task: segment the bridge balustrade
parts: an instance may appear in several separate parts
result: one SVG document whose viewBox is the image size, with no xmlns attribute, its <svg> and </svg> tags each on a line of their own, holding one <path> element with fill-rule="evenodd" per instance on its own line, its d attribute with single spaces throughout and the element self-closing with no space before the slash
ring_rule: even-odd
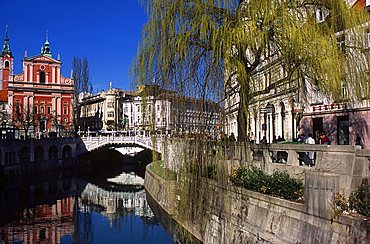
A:
<svg viewBox="0 0 370 244">
<path fill-rule="evenodd" d="M 110 135 L 104 136 L 100 135 L 99 137 L 93 137 L 89 136 L 85 137 L 81 137 L 82 140 L 85 144 L 87 150 L 90 151 L 97 149 L 100 147 L 111 144 L 136 144 L 142 147 L 144 147 L 148 148 L 152 150 L 160 151 L 161 147 L 161 140 L 159 139 L 156 140 L 156 143 L 153 143 L 152 138 L 153 137 L 141 135 L 131 136 L 120 135 L 118 136 Z"/>
</svg>

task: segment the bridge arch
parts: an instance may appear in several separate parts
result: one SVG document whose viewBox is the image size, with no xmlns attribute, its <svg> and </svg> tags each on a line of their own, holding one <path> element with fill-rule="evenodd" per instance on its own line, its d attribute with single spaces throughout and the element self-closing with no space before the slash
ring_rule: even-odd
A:
<svg viewBox="0 0 370 244">
<path fill-rule="evenodd" d="M 44 148 L 40 145 L 36 147 L 35 147 L 34 151 L 34 155 L 35 161 L 43 160 L 44 158 Z"/>
<path fill-rule="evenodd" d="M 71 146 L 67 145 L 65 145 L 62 150 L 62 157 L 63 159 L 67 159 L 72 158 L 72 150 Z"/>
<path fill-rule="evenodd" d="M 107 146 L 123 146 L 140 147 L 144 149 L 149 149 L 160 153 L 162 148 L 162 138 L 155 138 L 154 141 L 152 137 L 143 135 L 129 136 L 111 136 L 107 136 L 91 137 L 83 137 L 81 138 L 84 144 L 87 151 L 91 151 Z"/>
<path fill-rule="evenodd" d="M 19 151 L 19 158 L 20 162 L 30 162 L 30 151 L 29 147 L 23 146 L 25 147 L 22 147 Z"/>
<path fill-rule="evenodd" d="M 58 158 L 58 148 L 54 145 L 53 145 L 49 148 L 48 152 L 49 160 L 54 160 Z"/>
</svg>

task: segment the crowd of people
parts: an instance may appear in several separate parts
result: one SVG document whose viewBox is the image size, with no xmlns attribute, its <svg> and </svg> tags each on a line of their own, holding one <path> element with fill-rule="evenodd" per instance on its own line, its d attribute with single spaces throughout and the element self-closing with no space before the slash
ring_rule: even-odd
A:
<svg viewBox="0 0 370 244">
<path fill-rule="evenodd" d="M 310 144 L 331 145 L 331 142 L 328 136 L 323 132 L 320 133 L 316 131 L 315 136 L 311 133 L 307 136 L 303 133 L 298 134 L 297 138 L 292 140 L 294 142 Z M 255 136 L 253 132 L 252 132 L 248 134 L 246 141 L 252 143 L 266 144 L 271 143 L 267 140 L 266 136 L 264 136 L 258 141 L 256 141 Z M 236 138 L 235 134 L 231 133 L 228 137 L 226 134 L 222 134 L 220 138 L 223 141 L 234 142 L 239 141 L 239 138 Z M 361 138 L 357 133 L 353 143 L 353 145 L 354 145 L 362 147 L 362 140 Z M 279 135 L 272 140 L 272 143 L 277 143 L 286 141 L 284 138 Z"/>
<path fill-rule="evenodd" d="M 310 133 L 307 138 L 304 133 L 299 134 L 296 141 L 301 143 L 314 144 L 330 145 L 331 144 L 330 140 L 324 132 L 320 132 L 322 133 L 318 133 L 317 132 L 318 136 L 316 136 L 316 140 L 314 139 L 312 134 Z"/>
</svg>

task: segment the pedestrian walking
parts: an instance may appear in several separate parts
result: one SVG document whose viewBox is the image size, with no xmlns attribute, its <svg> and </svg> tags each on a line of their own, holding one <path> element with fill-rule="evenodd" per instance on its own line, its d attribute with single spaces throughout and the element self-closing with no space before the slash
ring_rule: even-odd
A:
<svg viewBox="0 0 370 244">
<path fill-rule="evenodd" d="M 311 151 L 307 151 L 309 152 L 306 152 L 308 158 L 307 162 L 304 163 L 309 165 L 307 166 L 311 166 L 310 167 L 314 165 L 315 152 Z M 305 143 L 310 144 L 315 144 L 315 139 L 313 139 L 312 134 L 309 134 L 308 138 L 306 139 Z"/>
</svg>

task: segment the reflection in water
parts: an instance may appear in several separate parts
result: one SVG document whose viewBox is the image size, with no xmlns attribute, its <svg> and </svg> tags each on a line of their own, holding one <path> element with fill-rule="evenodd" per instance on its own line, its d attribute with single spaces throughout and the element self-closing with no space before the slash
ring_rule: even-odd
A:
<svg viewBox="0 0 370 244">
<path fill-rule="evenodd" d="M 60 243 L 60 238 L 65 235 L 70 235 L 74 232 L 73 219 L 73 212 L 74 200 L 71 196 L 57 201 L 54 205 L 41 205 L 18 212 L 15 220 L 1 227 L 1 241 L 5 243 L 19 242 L 28 243 Z"/>
<path fill-rule="evenodd" d="M 84 206 L 99 206 L 103 208 L 101 212 L 102 215 L 108 217 L 112 221 L 119 218 L 128 213 L 132 213 L 137 216 L 148 218 L 153 218 L 154 215 L 147 203 L 145 191 L 143 187 L 139 191 L 135 192 L 117 192 L 109 191 L 102 189 L 95 185 L 88 183 L 85 188 L 81 195 L 81 199 Z"/>
<path fill-rule="evenodd" d="M 107 179 L 108 182 L 116 183 L 122 185 L 137 185 L 144 186 L 144 179 L 141 177 L 133 173 L 129 173 L 123 172 L 122 174 L 116 177 Z"/>
<path fill-rule="evenodd" d="M 157 221 L 147 202 L 142 178 L 138 177 L 136 173 L 131 171 L 132 165 L 130 169 L 109 179 L 102 177 L 96 177 L 96 174 L 82 173 L 67 176 L 61 174 L 38 177 L 31 179 L 19 179 L 0 190 L 0 243 L 147 243 L 174 243 L 170 236 Z"/>
</svg>

